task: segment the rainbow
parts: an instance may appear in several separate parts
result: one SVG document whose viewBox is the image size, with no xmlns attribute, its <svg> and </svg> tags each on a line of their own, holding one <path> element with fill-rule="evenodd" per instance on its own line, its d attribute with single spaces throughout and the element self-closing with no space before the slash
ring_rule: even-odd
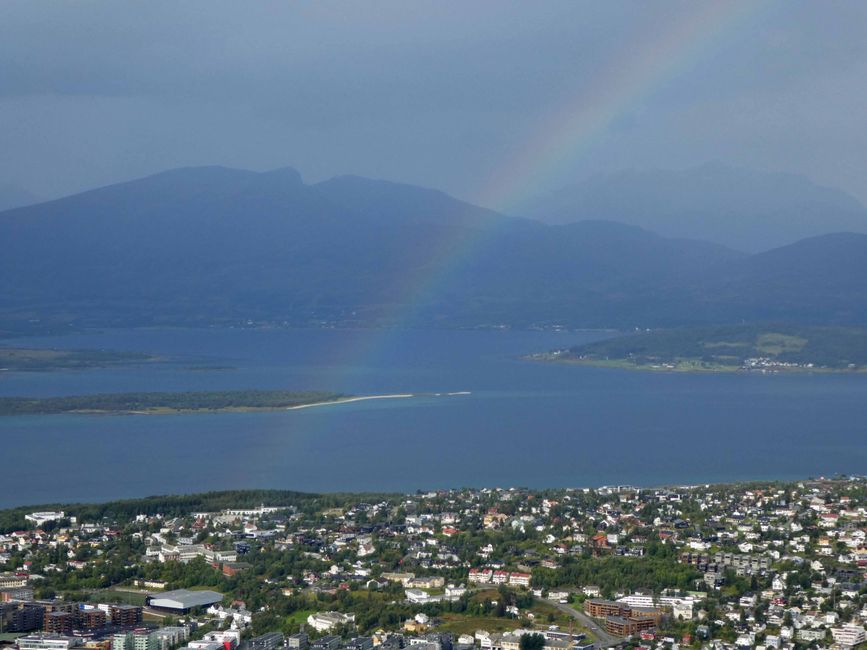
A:
<svg viewBox="0 0 867 650">
<path fill-rule="evenodd" d="M 714 0 L 689 3 L 665 29 L 650 35 L 645 43 L 632 44 L 623 50 L 624 54 L 598 73 L 590 83 L 569 99 L 553 117 L 546 117 L 538 126 L 535 133 L 509 162 L 496 170 L 487 184 L 477 195 L 476 203 L 508 214 L 518 202 L 538 192 L 543 185 L 563 174 L 578 157 L 587 153 L 615 121 L 660 89 L 672 79 L 688 71 L 710 56 L 734 34 L 778 4 L 775 0 Z M 394 298 L 395 310 L 386 320 L 398 326 L 412 323 L 428 299 L 442 289 L 476 256 L 480 254 L 502 224 L 494 222 L 488 226 L 456 235 L 444 236 L 435 243 L 434 252 L 415 274 L 404 278 L 396 289 Z"/>
<path fill-rule="evenodd" d="M 624 47 L 624 56 L 613 61 L 575 94 L 554 115 L 548 116 L 537 126 L 535 133 L 503 169 L 498 169 L 476 198 L 478 203 L 508 213 L 517 204 L 535 193 L 549 181 L 562 177 L 579 157 L 586 154 L 614 123 L 674 78 L 688 71 L 717 50 L 730 34 L 737 33 L 748 19 L 757 17 L 774 4 L 760 0 L 714 0 L 690 3 L 664 30 L 650 36 L 646 42 Z"/>
<path fill-rule="evenodd" d="M 664 87 L 669 81 L 693 68 L 712 54 L 748 24 L 779 4 L 777 0 L 714 0 L 688 3 L 665 28 L 649 35 L 646 41 L 630 44 L 622 49 L 622 54 L 599 72 L 552 115 L 546 116 L 516 154 L 494 171 L 475 197 L 477 203 L 508 213 L 522 200 L 540 191 L 545 185 L 565 174 L 581 155 L 586 155 L 605 134 L 614 122 Z M 483 253 L 502 225 L 497 219 L 490 224 L 472 230 L 444 228 L 433 240 L 427 259 L 418 261 L 416 272 L 395 280 L 392 292 L 391 308 L 382 319 L 388 327 L 371 331 L 359 341 L 354 338 L 343 350 L 334 350 L 334 364 L 363 365 L 378 357 L 382 347 L 394 336 L 393 328 L 410 326 L 418 320 L 419 312 L 430 305 L 430 299 L 453 285 L 453 279 L 472 261 Z M 448 390 L 464 387 L 442 387 Z"/>
<path fill-rule="evenodd" d="M 749 19 L 755 19 L 774 6 L 774 2 L 762 0 L 711 0 L 689 3 L 667 27 L 643 43 L 624 45 L 623 56 L 614 60 L 576 93 L 555 113 L 544 118 L 532 136 L 506 166 L 497 170 L 477 196 L 478 203 L 508 213 L 519 202 L 538 192 L 547 183 L 560 177 L 605 134 L 611 125 L 663 87 L 667 82 L 688 71 L 715 52 L 726 41 L 728 36 L 739 32 Z"/>
</svg>

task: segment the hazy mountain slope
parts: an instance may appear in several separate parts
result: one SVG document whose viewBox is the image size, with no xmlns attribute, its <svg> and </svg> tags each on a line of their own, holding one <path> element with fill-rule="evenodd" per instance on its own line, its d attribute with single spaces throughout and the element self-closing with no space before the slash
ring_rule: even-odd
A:
<svg viewBox="0 0 867 650">
<path fill-rule="evenodd" d="M 648 326 L 764 317 L 810 319 L 820 322 L 859 322 L 864 319 L 867 236 L 838 234 L 752 257 L 708 242 L 665 238 L 634 226 L 600 221 L 554 226 L 498 215 L 431 190 L 358 178 L 342 178 L 308 187 L 292 169 L 258 173 L 220 168 L 182 169 L 0 214 L 0 319 L 116 324 L 237 322 L 242 320 L 379 325 L 475 325 L 554 323 L 575 326 Z"/>
<path fill-rule="evenodd" d="M 389 284 L 388 275 L 425 259 L 414 240 L 437 240 L 429 231 L 435 226 L 418 225 L 408 234 L 403 223 L 384 231 L 333 204 L 301 182 L 297 174 L 286 170 L 263 174 L 215 168 L 177 170 L 24 209 L 10 211 L 0 216 L 0 239 L 17 243 L 0 262 L 0 273 L 5 299 L 16 305 L 40 304 L 63 305 L 73 314 L 83 310 L 98 317 L 188 319 L 260 317 L 320 311 L 327 318 L 365 304 L 380 302 Z"/>
<path fill-rule="evenodd" d="M 853 197 L 839 190 L 818 186 L 803 176 L 749 171 L 716 163 L 680 171 L 628 171 L 596 176 L 586 181 L 531 200 L 515 209 L 515 213 L 552 223 L 563 223 L 589 219 L 613 220 L 637 225 L 666 236 L 702 239 L 719 243 L 741 250 L 756 252 L 791 243 L 803 238 L 840 231 L 867 232 L 867 209 Z"/>
<path fill-rule="evenodd" d="M 796 243 L 749 257 L 736 264 L 715 270 L 713 281 L 706 286 L 704 293 L 708 301 L 724 308 L 736 319 L 757 320 L 796 320 L 805 322 L 852 323 L 867 323 L 867 235 L 851 233 L 836 233 L 806 239 Z"/>
<path fill-rule="evenodd" d="M 741 259 L 743 254 L 712 244 L 666 239 L 638 228 L 610 222 L 584 222 L 577 224 L 536 228 L 535 233 L 526 228 L 501 228 L 486 233 L 483 240 L 457 269 L 452 270 L 453 284 L 444 295 L 436 296 L 442 301 L 452 298 L 452 306 L 464 324 L 499 322 L 521 324 L 560 322 L 590 327 L 619 326 L 630 327 L 649 319 L 659 324 L 696 318 L 693 303 L 684 290 L 683 278 L 703 275 L 713 267 Z"/>
<path fill-rule="evenodd" d="M 440 191 L 381 180 L 374 180 L 356 176 L 339 176 L 315 185 L 311 188 L 331 202 L 356 215 L 382 220 L 387 223 L 397 220 L 406 221 L 424 221 L 461 226 L 484 226 L 507 218 L 500 214 L 456 199 Z"/>
</svg>

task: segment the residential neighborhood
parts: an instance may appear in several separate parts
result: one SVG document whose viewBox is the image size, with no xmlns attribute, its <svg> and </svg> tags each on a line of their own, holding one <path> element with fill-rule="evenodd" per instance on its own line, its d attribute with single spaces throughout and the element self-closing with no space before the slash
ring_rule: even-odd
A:
<svg viewBox="0 0 867 650">
<path fill-rule="evenodd" d="M 418 650 L 563 650 L 611 647 L 650 649 L 853 648 L 865 643 L 867 616 L 867 482 L 860 478 L 841 477 L 786 483 L 544 490 L 510 489 L 447 490 L 407 495 L 314 495 L 263 493 L 266 505 L 246 507 L 246 493 L 217 493 L 210 499 L 238 500 L 236 505 L 212 510 L 144 500 L 116 506 L 68 508 L 63 511 L 4 511 L 0 539 L 0 643 L 24 650 L 176 650 L 271 650 L 288 646 L 302 650 L 360 650 L 425 646 Z"/>
</svg>

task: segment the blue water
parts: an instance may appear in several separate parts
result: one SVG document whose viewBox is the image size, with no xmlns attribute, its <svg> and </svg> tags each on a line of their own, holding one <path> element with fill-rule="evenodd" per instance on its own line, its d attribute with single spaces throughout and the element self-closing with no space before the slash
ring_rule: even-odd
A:
<svg viewBox="0 0 867 650">
<path fill-rule="evenodd" d="M 112 498 L 247 487 L 271 487 L 313 491 L 421 489 L 468 486 L 589 486 L 616 483 L 648 485 L 794 477 L 867 472 L 867 375 L 664 374 L 587 368 L 520 361 L 517 356 L 603 336 L 599 334 L 489 331 L 163 330 L 118 331 L 9 341 L 5 344 L 146 351 L 167 357 L 167 363 L 99 370 L 0 374 L 0 395 L 53 395 L 127 391 L 262 388 L 335 390 L 353 394 L 471 391 L 471 395 L 374 401 L 285 412 L 151 416 L 29 416 L 0 418 L 0 506 Z M 232 370 L 192 370 L 203 365 L 233 366 Z"/>
</svg>

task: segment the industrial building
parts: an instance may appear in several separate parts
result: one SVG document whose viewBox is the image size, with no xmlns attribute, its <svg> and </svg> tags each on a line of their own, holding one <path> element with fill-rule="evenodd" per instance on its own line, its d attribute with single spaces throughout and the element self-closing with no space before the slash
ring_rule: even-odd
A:
<svg viewBox="0 0 867 650">
<path fill-rule="evenodd" d="M 205 590 L 197 591 L 182 589 L 168 592 L 163 592 L 149 596 L 147 600 L 148 606 L 157 609 L 175 612 L 181 612 L 185 613 L 197 608 L 210 606 L 223 600 L 223 594 L 213 591 Z"/>
</svg>

